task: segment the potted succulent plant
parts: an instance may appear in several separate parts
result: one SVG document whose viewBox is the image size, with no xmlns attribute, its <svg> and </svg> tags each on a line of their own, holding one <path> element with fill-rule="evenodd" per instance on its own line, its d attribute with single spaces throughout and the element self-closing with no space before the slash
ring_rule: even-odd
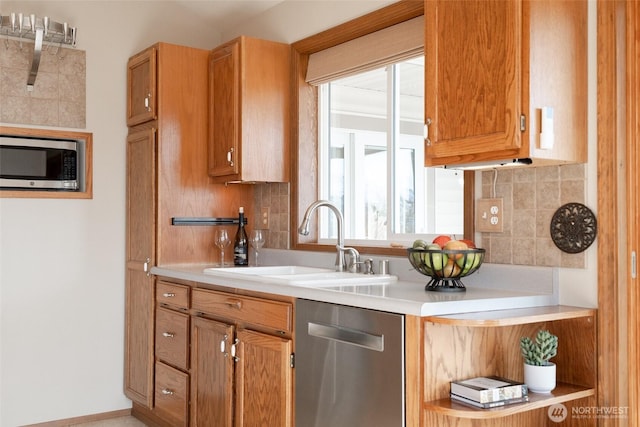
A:
<svg viewBox="0 0 640 427">
<path fill-rule="evenodd" d="M 545 330 L 539 330 L 534 342 L 530 337 L 521 337 L 520 342 L 521 353 L 524 359 L 524 381 L 530 391 L 538 393 L 549 393 L 556 387 L 556 367 L 555 363 L 548 361 L 552 358 L 557 355 L 558 341 L 558 337 Z"/>
</svg>

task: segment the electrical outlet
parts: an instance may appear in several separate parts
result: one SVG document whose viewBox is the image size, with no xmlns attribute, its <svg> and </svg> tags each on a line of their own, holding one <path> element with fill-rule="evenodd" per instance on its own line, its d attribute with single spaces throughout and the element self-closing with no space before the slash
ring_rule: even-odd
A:
<svg viewBox="0 0 640 427">
<path fill-rule="evenodd" d="M 261 210 L 261 214 L 260 227 L 263 229 L 269 229 L 270 217 L 270 208 L 268 207 L 262 207 Z"/>
<path fill-rule="evenodd" d="M 480 199 L 476 201 L 476 232 L 503 232 L 503 198 L 492 198 L 490 199 Z"/>
</svg>

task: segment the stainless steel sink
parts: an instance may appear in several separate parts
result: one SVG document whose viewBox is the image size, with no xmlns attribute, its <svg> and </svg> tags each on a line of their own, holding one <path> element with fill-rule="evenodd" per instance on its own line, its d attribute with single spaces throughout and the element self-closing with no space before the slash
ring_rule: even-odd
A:
<svg viewBox="0 0 640 427">
<path fill-rule="evenodd" d="M 331 269 L 302 266 L 264 266 L 260 267 L 245 267 L 211 268 L 204 269 L 204 273 L 223 277 L 282 284 L 307 287 L 329 287 L 343 285 L 349 285 L 353 286 L 364 285 L 389 284 L 397 281 L 397 277 L 388 275 L 369 275 L 356 273 L 340 272 Z"/>
</svg>

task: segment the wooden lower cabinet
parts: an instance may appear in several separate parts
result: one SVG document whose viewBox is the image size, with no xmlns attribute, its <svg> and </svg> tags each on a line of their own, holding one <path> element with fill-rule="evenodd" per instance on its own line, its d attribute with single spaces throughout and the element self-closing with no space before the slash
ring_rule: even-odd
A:
<svg viewBox="0 0 640 427">
<path fill-rule="evenodd" d="M 264 308 L 273 303 L 287 311 L 286 317 L 291 318 L 292 304 L 270 301 L 210 291 L 196 290 L 194 294 L 194 308 L 201 314 L 192 318 L 191 327 L 191 427 L 222 426 L 270 426 L 287 427 L 293 425 L 293 369 L 292 365 L 293 345 L 289 330 L 269 333 L 250 329 L 252 325 L 243 321 L 243 309 L 257 304 Z M 202 307 L 222 300 L 227 301 L 224 305 L 235 312 L 228 319 L 218 320 L 201 317 L 218 314 L 213 308 L 209 312 L 201 313 Z M 258 313 L 249 309 L 249 317 L 255 321 Z M 271 323 L 274 318 L 260 319 L 260 323 Z"/>
<path fill-rule="evenodd" d="M 221 343 L 227 343 L 229 338 L 233 336 L 233 326 L 223 323 L 194 316 L 192 320 L 191 339 L 192 346 L 191 357 L 192 374 L 191 389 L 191 427 L 208 425 L 225 426 L 231 426 L 233 421 L 233 361 L 226 350 L 221 347 Z"/>
<path fill-rule="evenodd" d="M 292 426 L 293 380 L 291 359 L 293 350 L 291 339 L 283 338 L 247 330 L 237 330 L 236 335 L 238 342 L 237 358 L 235 368 L 236 426 Z"/>
</svg>

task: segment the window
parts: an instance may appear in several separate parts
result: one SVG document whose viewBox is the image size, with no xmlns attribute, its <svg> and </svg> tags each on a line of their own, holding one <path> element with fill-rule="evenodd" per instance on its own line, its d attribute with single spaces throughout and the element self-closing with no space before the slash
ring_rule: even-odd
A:
<svg viewBox="0 0 640 427">
<path fill-rule="evenodd" d="M 381 96 L 370 87 L 362 87 L 369 72 L 382 77 L 369 81 L 369 85 L 385 83 L 384 92 L 395 93 L 387 89 L 387 80 L 393 72 L 400 80 L 393 89 L 406 87 L 411 81 L 406 79 L 408 72 L 402 64 L 414 67 L 423 53 L 424 39 L 424 2 L 397 2 L 378 10 L 292 44 L 294 67 L 298 72 L 294 89 L 294 110 L 292 118 L 296 124 L 293 156 L 295 168 L 291 185 L 292 249 L 335 251 L 335 221 L 326 209 L 317 210 L 319 221 L 309 236 L 302 236 L 294 232 L 309 205 L 320 198 L 332 198 L 346 216 L 347 244 L 372 254 L 406 255 L 405 249 L 388 246 L 392 241 L 404 245 L 416 235 L 424 235 L 422 230 L 433 230 L 437 233 L 455 233 L 441 222 L 457 217 L 464 220 L 464 226 L 456 219 L 458 234 L 472 239 L 474 173 L 424 168 L 422 100 L 411 98 L 417 108 L 412 110 L 412 120 L 402 118 L 412 104 L 402 98 L 390 107 L 383 101 L 376 103 L 360 96 L 349 101 L 345 99 L 346 94 L 355 92 Z M 334 115 L 330 114 L 330 99 L 342 102 Z M 417 86 L 412 89 L 422 92 L 424 78 L 420 77 L 412 81 Z M 397 135 L 386 130 L 399 116 Z M 359 103 L 359 111 L 348 110 L 349 102 Z M 330 124 L 334 124 L 333 140 L 328 139 Z M 401 64 L 389 73 L 387 66 L 392 64 Z M 383 115 L 372 114 L 381 104 Z M 396 110 L 401 113 L 391 117 L 387 112 Z M 376 198 L 383 200 L 385 205 L 378 206 Z M 337 88 L 343 79 L 345 88 Z M 459 189 L 464 184 L 464 197 Z M 331 175 L 331 180 L 320 178 Z M 384 184 L 373 184 L 376 179 Z"/>
<path fill-rule="evenodd" d="M 463 216 L 464 182 L 462 172 L 424 166 L 423 112 L 424 98 L 424 55 L 320 84 L 319 90 L 319 147 L 320 197 L 331 201 L 343 212 L 345 219 L 345 236 L 351 244 L 382 244 L 412 241 L 419 235 L 432 234 L 463 234 Z M 335 217 L 327 211 L 320 211 L 320 239 L 336 239 Z"/>
</svg>

